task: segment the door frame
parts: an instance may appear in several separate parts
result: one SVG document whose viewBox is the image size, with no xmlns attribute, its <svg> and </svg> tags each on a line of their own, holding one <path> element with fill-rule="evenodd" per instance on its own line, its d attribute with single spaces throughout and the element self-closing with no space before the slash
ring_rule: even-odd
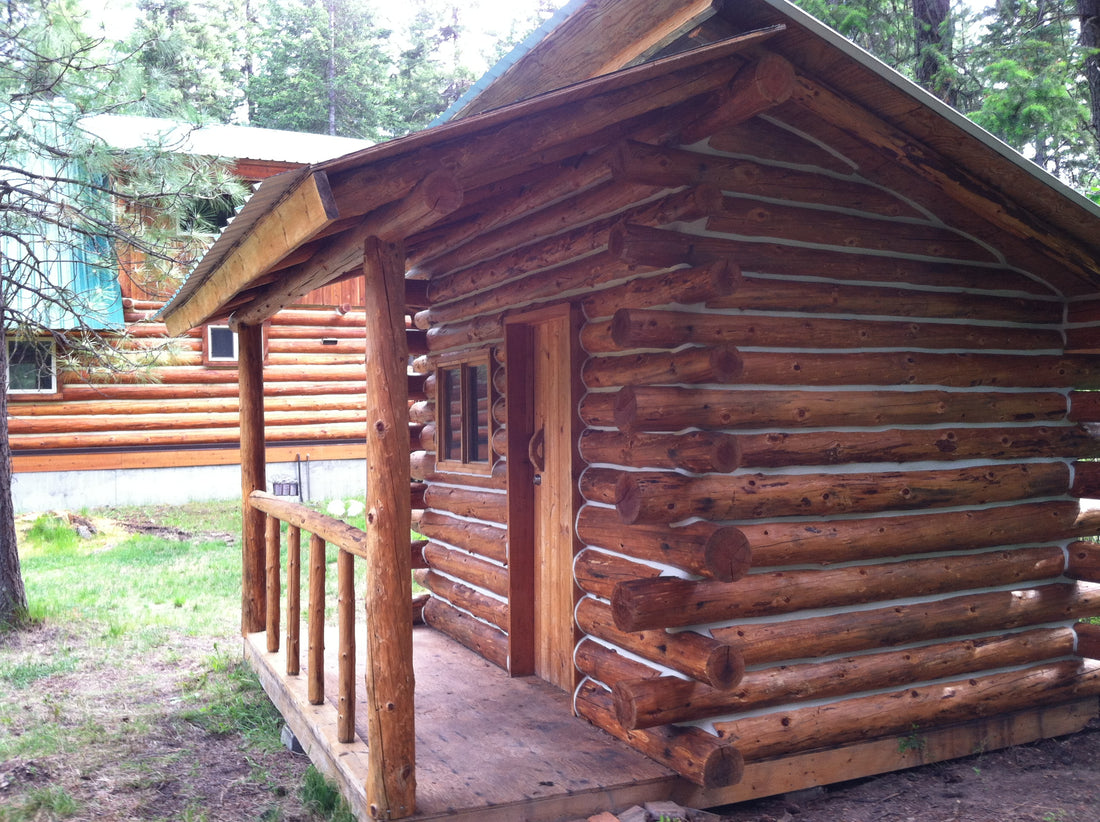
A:
<svg viewBox="0 0 1100 822">
<path fill-rule="evenodd" d="M 507 412 L 507 527 L 509 582 L 509 640 L 508 669 L 512 676 L 534 675 L 536 649 L 535 624 L 534 511 L 533 468 L 528 458 L 528 445 L 534 433 L 533 382 L 534 326 L 547 321 L 564 319 L 568 320 L 568 352 L 572 413 L 569 421 L 571 494 L 567 495 L 571 506 L 570 519 L 575 522 L 575 515 L 582 502 L 578 480 L 580 419 L 577 405 L 584 390 L 580 372 L 582 353 L 579 343 L 579 332 L 583 317 L 575 306 L 565 303 L 505 318 L 505 400 Z M 572 530 L 572 556 L 576 556 L 581 547 L 574 526 Z M 581 638 L 574 616 L 572 621 L 573 648 Z M 579 598 L 579 589 L 573 584 L 574 605 Z M 580 679 L 574 667 L 573 688 Z"/>
</svg>

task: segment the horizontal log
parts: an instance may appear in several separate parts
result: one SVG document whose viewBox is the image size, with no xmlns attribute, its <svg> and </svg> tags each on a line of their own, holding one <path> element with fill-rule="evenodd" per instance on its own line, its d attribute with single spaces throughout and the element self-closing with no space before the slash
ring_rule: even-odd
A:
<svg viewBox="0 0 1100 822">
<path fill-rule="evenodd" d="M 581 303 L 586 316 L 590 319 L 610 316 L 622 306 L 652 307 L 670 304 L 689 304 L 700 303 L 733 293 L 739 285 L 741 277 L 739 269 L 728 260 L 717 260 L 705 264 L 649 276 L 637 276 L 625 283 L 600 290 L 584 298 Z M 613 231 L 610 242 L 615 242 L 615 235 Z"/>
<path fill-rule="evenodd" d="M 1061 326 L 1062 302 L 1036 298 L 921 290 L 894 285 L 847 284 L 771 278 L 745 275 L 736 291 L 707 299 L 707 307 L 714 309 L 735 309 L 766 312 L 819 313 L 881 316 L 886 315 L 908 319 L 942 319 Z"/>
<path fill-rule="evenodd" d="M 737 264 L 746 275 L 763 274 L 798 277 L 811 277 L 848 283 L 853 282 L 973 290 L 976 284 L 987 282 L 996 285 L 997 298 L 1010 291 L 1050 298 L 1053 294 L 1048 286 L 1014 270 L 958 261 L 947 262 L 925 259 L 913 259 L 890 255 L 869 254 L 858 248 L 851 249 L 806 247 L 782 243 L 699 235 L 690 237 L 690 252 L 685 261 L 693 266 L 720 259 L 728 259 Z"/>
<path fill-rule="evenodd" d="M 240 446 L 239 426 L 224 428 L 213 428 L 193 430 L 170 430 L 137 432 L 117 431 L 113 433 L 83 433 L 76 441 L 81 452 L 96 449 L 111 450 L 126 450 L 138 447 L 185 448 L 208 445 Z M 342 423 L 269 427 L 264 431 L 266 443 L 322 443 L 326 442 L 361 443 L 365 441 L 366 429 L 365 420 L 354 423 Z M 9 441 L 13 453 L 40 450 L 70 449 L 74 448 L 74 437 L 70 432 L 56 435 L 10 436 Z M 349 458 L 365 457 L 365 451 L 357 454 L 349 450 Z"/>
<path fill-rule="evenodd" d="M 1050 579 L 1060 576 L 1065 568 L 1065 559 L 1060 547 L 1047 546 L 846 567 L 841 569 L 777 571 L 749 575 L 735 582 L 697 581 L 662 576 L 615 582 L 611 599 L 616 626 L 622 631 L 642 631 L 778 615 L 816 608 L 840 608 L 865 603 L 918 596 L 925 596 Z"/>
<path fill-rule="evenodd" d="M 425 492 L 425 507 L 439 510 L 463 517 L 468 517 L 502 524 L 506 522 L 507 514 L 507 499 L 505 494 L 486 490 L 431 485 Z"/>
<path fill-rule="evenodd" d="M 499 667 L 507 670 L 508 639 L 506 634 L 490 625 L 464 613 L 439 599 L 432 596 L 425 605 L 423 611 L 424 620 L 427 625 L 440 631 Z"/>
<path fill-rule="evenodd" d="M 422 276 L 445 266 L 434 262 L 450 250 L 458 248 L 468 241 L 514 221 L 517 216 L 516 202 L 522 197 L 527 210 L 533 212 L 611 180 L 611 171 L 606 150 L 545 165 L 517 177 L 496 181 L 466 192 L 463 207 L 451 215 L 445 224 L 419 233 L 409 248 L 408 259 L 411 274 Z"/>
<path fill-rule="evenodd" d="M 197 396 L 189 399 L 143 399 L 135 398 L 124 400 L 107 399 L 27 404 L 13 403 L 9 404 L 9 412 L 14 421 L 53 417 L 60 417 L 76 419 L 88 417 L 110 417 L 117 422 L 129 415 L 143 416 L 159 414 L 163 416 L 239 413 L 239 397 L 209 397 Z M 350 396 L 346 394 L 282 395 L 264 397 L 264 414 L 296 411 L 303 416 L 352 408 L 358 409 L 362 415 L 365 408 L 365 391 L 363 395 Z"/>
<path fill-rule="evenodd" d="M 723 691 L 703 684 L 668 676 L 620 681 L 612 685 L 617 718 L 624 728 L 637 729 L 679 722 L 689 722 L 805 701 L 841 697 L 996 669 L 1033 664 L 1073 654 L 1074 631 L 1064 627 L 973 639 L 958 640 L 919 647 L 819 662 L 765 668 L 748 673 L 735 688 Z"/>
<path fill-rule="evenodd" d="M 579 416 L 586 426 L 599 427 L 615 427 L 617 423 L 614 416 L 615 409 L 619 392 L 609 391 L 600 392 L 590 391 L 583 396 L 579 404 Z"/>
<path fill-rule="evenodd" d="M 1070 622 L 1100 614 L 1100 585 L 1056 583 L 1005 591 L 963 594 L 920 603 L 902 604 L 773 622 L 752 622 L 710 629 L 713 637 L 740 645 L 748 666 L 765 665 L 793 659 L 817 658 L 863 651 L 886 649 L 896 646 L 979 633 L 1005 631 L 1056 622 Z"/>
<path fill-rule="evenodd" d="M 755 718 L 744 718 L 714 724 L 723 738 L 735 744 L 749 761 L 894 735 L 907 736 L 914 732 L 986 716 L 1010 713 L 1043 704 L 1048 705 L 1100 694 L 1100 662 L 1062 661 L 1024 669 L 938 684 L 913 687 L 897 692 L 851 699 L 825 706 L 778 711 Z"/>
<path fill-rule="evenodd" d="M 628 657 L 614 648 L 597 642 L 590 638 L 584 638 L 577 646 L 574 657 L 577 668 L 582 674 L 602 683 L 609 689 L 613 683 L 631 679 L 657 678 L 662 676 L 661 671 L 633 658 Z"/>
<path fill-rule="evenodd" d="M 485 523 L 470 522 L 438 511 L 424 511 L 414 527 L 418 532 L 435 541 L 449 544 L 503 564 L 507 561 L 507 529 Z"/>
<path fill-rule="evenodd" d="M 414 570 L 424 570 L 428 568 L 427 563 L 423 556 L 423 550 L 429 542 L 425 539 L 414 539 L 410 539 L 410 548 L 412 556 L 411 564 Z"/>
<path fill-rule="evenodd" d="M 482 489 L 502 491 L 507 488 L 507 466 L 505 460 L 494 460 L 490 474 L 478 473 L 463 473 L 460 469 L 453 471 L 441 470 L 436 465 L 436 470 L 428 474 L 424 479 L 430 483 L 456 484 L 465 486 L 469 490 Z"/>
<path fill-rule="evenodd" d="M 508 597 L 508 569 L 466 552 L 450 549 L 440 544 L 430 542 L 423 550 L 424 559 L 430 568 L 489 591 L 502 597 Z"/>
<path fill-rule="evenodd" d="M 660 728 L 632 731 L 625 730 L 616 722 L 611 694 L 589 683 L 583 683 L 576 693 L 575 705 L 579 715 L 697 785 L 706 788 L 726 787 L 737 783 L 743 774 L 743 761 L 739 752 L 727 742 L 694 727 L 665 726 Z"/>
<path fill-rule="evenodd" d="M 588 463 L 605 463 L 635 467 L 679 469 L 697 473 L 717 472 L 726 473 L 735 470 L 741 463 L 739 440 L 736 436 L 713 432 L 697 431 L 680 434 L 662 433 L 650 434 L 644 433 L 626 434 L 616 431 L 585 429 L 579 440 L 580 456 Z"/>
<path fill-rule="evenodd" d="M 706 229 L 713 232 L 792 242 L 816 243 L 852 249 L 977 262 L 998 262 L 989 249 L 962 232 L 930 223 L 902 222 L 877 217 L 760 201 L 746 197 L 726 196 L 721 213 L 708 219 Z"/>
<path fill-rule="evenodd" d="M 237 370 L 213 368 L 197 365 L 171 365 L 162 367 L 144 368 L 132 371 L 93 369 L 73 373 L 73 379 L 99 386 L 122 384 L 141 385 L 149 387 L 154 384 L 165 384 L 195 386 L 201 384 L 222 383 L 237 386 Z M 265 383 L 272 382 L 356 382 L 365 385 L 363 364 L 355 365 L 312 366 L 292 365 L 266 365 L 263 372 Z"/>
<path fill-rule="evenodd" d="M 882 517 L 821 521 L 742 523 L 738 527 L 751 550 L 755 567 L 767 567 L 819 563 L 828 564 L 937 552 L 970 550 L 1000 546 L 1033 544 L 1077 538 L 1095 526 L 1079 519 L 1077 502 L 1051 501 L 961 511 L 927 512 Z"/>
<path fill-rule="evenodd" d="M 854 164 L 799 133 L 783 127 L 773 121 L 757 117 L 739 124 L 725 127 L 710 137 L 709 146 L 718 151 L 738 154 L 746 152 L 746 146 L 751 146 L 753 155 L 762 159 L 790 162 L 792 157 L 796 157 L 801 165 L 818 167 L 838 174 L 849 175 L 853 173 Z"/>
<path fill-rule="evenodd" d="M 410 422 L 424 425 L 436 422 L 436 410 L 434 401 L 421 401 L 412 403 L 409 405 L 409 416 Z"/>
<path fill-rule="evenodd" d="M 183 384 L 162 383 L 144 384 L 112 384 L 108 383 L 84 384 L 74 382 L 62 375 L 61 383 L 65 402 L 110 401 L 153 401 L 196 400 L 214 398 L 233 398 L 239 396 L 239 387 L 236 382 L 218 382 L 206 384 L 187 383 Z M 361 397 L 365 395 L 365 382 L 361 374 L 359 380 L 264 382 L 264 398 L 320 395 L 353 394 Z M 410 392 L 417 390 L 410 380 Z M 20 404 L 13 397 L 12 407 Z"/>
<path fill-rule="evenodd" d="M 587 596 L 579 602 L 576 611 L 577 626 L 585 633 L 606 641 L 720 690 L 733 689 L 745 674 L 743 656 L 737 649 L 690 630 L 670 633 L 662 630 L 626 633 L 615 628 L 609 606 Z"/>
<path fill-rule="evenodd" d="M 443 305 L 434 305 L 428 312 L 428 319 L 434 325 L 510 308 L 525 301 L 551 297 L 581 285 L 590 287 L 620 279 L 628 272 L 622 262 L 610 253 L 598 258 L 595 253 L 607 248 L 610 230 L 618 223 L 627 220 L 643 223 L 665 224 L 701 218 L 721 207 L 721 194 L 715 186 L 700 185 L 640 205 L 607 219 L 550 237 L 535 245 L 523 247 L 489 262 L 465 269 L 455 274 L 461 281 L 448 287 L 466 296 Z"/>
<path fill-rule="evenodd" d="M 1074 629 L 1077 639 L 1076 652 L 1078 656 L 1094 660 L 1100 660 L 1100 625 L 1093 623 L 1076 623 Z"/>
<path fill-rule="evenodd" d="M 574 576 L 578 586 L 585 592 L 606 599 L 610 599 L 619 583 L 645 578 L 655 578 L 660 573 L 660 569 L 601 551 L 589 548 L 580 552 L 574 560 Z"/>
<path fill-rule="evenodd" d="M 587 544 L 673 567 L 688 573 L 724 581 L 732 581 L 743 576 L 751 566 L 753 557 L 748 541 L 740 529 L 732 526 L 719 526 L 704 521 L 682 526 L 650 525 L 624 526 L 614 509 L 585 505 L 577 517 L 577 536 Z"/>
<path fill-rule="evenodd" d="M 831 465 L 854 463 L 976 459 L 1018 460 L 1031 458 L 1064 459 L 1100 456 L 1100 438 L 1081 426 L 1008 426 L 1002 427 L 959 427 L 928 429 L 892 429 L 861 432 L 857 435 L 835 432 L 781 432 L 739 435 L 736 439 L 743 467 L 780 467 L 800 465 Z"/>
<path fill-rule="evenodd" d="M 706 181 L 718 185 L 725 192 L 860 211 L 891 217 L 905 216 L 923 218 L 923 214 L 895 194 L 858 178 L 843 179 L 806 170 L 763 164 L 752 160 L 649 145 L 636 142 L 625 142 L 618 147 L 613 161 L 617 174 L 625 179 L 670 187 L 680 187 Z"/>
<path fill-rule="evenodd" d="M 619 390 L 612 401 L 614 424 L 624 431 L 677 431 L 687 428 L 716 429 L 814 427 L 870 427 L 927 424 L 1049 422 L 1065 419 L 1066 396 L 1055 392 L 980 392 L 859 390 L 830 392 L 786 390 L 735 390 L 657 386 L 629 386 Z M 599 406 L 588 407 L 588 397 L 581 409 L 587 421 Z"/>
<path fill-rule="evenodd" d="M 431 302 L 437 304 L 465 296 L 474 288 L 484 287 L 486 279 L 471 280 L 473 273 L 465 270 L 476 265 L 483 277 L 490 271 L 501 272 L 501 266 L 493 261 L 503 256 L 512 266 L 520 259 L 535 260 L 543 264 L 553 264 L 590 250 L 591 234 L 586 228 L 576 228 L 608 217 L 648 199 L 666 187 L 647 183 L 607 180 L 537 210 L 516 208 L 512 202 L 514 218 L 507 224 L 479 235 L 431 260 L 418 264 L 415 271 L 433 274 L 428 291 Z M 574 234 L 568 245 L 551 239 L 564 232 Z M 525 247 L 524 256 L 517 258 L 515 249 Z"/>
<path fill-rule="evenodd" d="M 1089 541 L 1076 541 L 1067 546 L 1068 560 L 1066 574 L 1069 578 L 1089 582 L 1100 583 L 1100 543 Z"/>
<path fill-rule="evenodd" d="M 711 383 L 727 384 L 739 381 L 743 369 L 741 356 L 734 346 L 715 346 L 686 348 L 675 352 L 637 353 L 589 358 L 582 369 L 582 378 L 587 388 L 616 387 L 626 385 Z"/>
<path fill-rule="evenodd" d="M 1087 357 L 1076 356 L 957 353 L 944 354 L 908 351 L 902 352 L 814 353 L 759 352 L 740 353 L 740 369 L 728 382 L 750 385 L 835 386 L 847 385 L 866 386 L 920 385 L 965 388 L 984 386 L 993 388 L 1016 387 L 1048 388 L 1054 386 L 1092 387 L 1097 381 L 1097 370 Z"/>
<path fill-rule="evenodd" d="M 690 477 L 675 473 L 642 471 L 620 474 L 615 492 L 616 507 L 624 523 L 649 522 L 675 522 L 692 517 L 725 520 L 863 513 L 943 506 L 969 506 L 1064 494 L 1069 489 L 1070 475 L 1065 463 L 996 464 L 955 469 L 848 473 L 709 475 Z"/>
<path fill-rule="evenodd" d="M 367 533 L 342 521 L 315 511 L 299 503 L 291 502 L 259 490 L 251 492 L 248 498 L 248 505 L 281 521 L 322 538 L 327 542 L 357 556 L 364 558 L 368 557 L 366 549 Z"/>
<path fill-rule="evenodd" d="M 504 313 L 496 313 L 463 321 L 434 326 L 427 331 L 426 342 L 430 352 L 440 353 L 462 347 L 474 345 L 484 345 L 504 340 Z"/>
<path fill-rule="evenodd" d="M 862 350 L 873 348 L 930 349 L 943 348 L 973 350 L 987 349 L 1033 351 L 1060 351 L 1064 341 L 1058 329 L 1008 327 L 953 323 L 807 317 L 780 317 L 760 315 L 696 313 L 672 310 L 620 308 L 610 320 L 610 342 L 619 349 L 640 348 L 671 348 L 689 343 L 706 345 L 725 344 L 748 347 L 847 349 Z M 1081 373 L 1092 374 L 1087 357 L 1061 357 Z M 586 349 L 594 352 L 600 350 L 595 334 L 591 332 L 586 338 Z"/>
<path fill-rule="evenodd" d="M 502 631 L 506 631 L 509 624 L 508 603 L 490 596 L 482 592 L 430 570 L 419 583 L 434 595 L 460 609 L 468 612 L 479 619 L 490 623 Z"/>
</svg>

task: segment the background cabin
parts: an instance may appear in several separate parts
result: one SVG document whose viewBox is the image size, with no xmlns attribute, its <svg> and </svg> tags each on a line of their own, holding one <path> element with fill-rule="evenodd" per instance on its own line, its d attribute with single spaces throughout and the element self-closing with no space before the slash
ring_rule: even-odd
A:
<svg viewBox="0 0 1100 822">
<path fill-rule="evenodd" d="M 13 490 L 15 510 L 41 510 L 61 507 L 228 498 L 239 493 L 239 465 L 235 335 L 226 325 L 209 324 L 174 339 L 155 316 L 180 285 L 179 279 L 148 281 L 131 255 L 123 253 L 118 273 L 84 268 L 73 282 L 78 293 L 103 293 L 105 306 L 101 319 L 81 318 L 104 329 L 124 327 L 123 350 L 155 352 L 153 367 L 113 373 L 104 368 L 89 374 L 58 367 L 54 343 L 43 341 L 37 350 L 48 359 L 29 381 L 10 390 L 9 427 L 15 475 Z M 296 496 L 326 498 L 363 493 L 363 296 L 356 280 L 324 286 L 272 319 L 264 333 L 273 425 L 268 432 L 273 473 Z M 85 127 L 114 147 L 132 148 L 161 135 L 171 150 L 198 155 L 234 156 L 233 173 L 248 183 L 368 145 L 364 141 L 233 126 L 188 127 L 155 118 L 102 115 L 84 120 Z M 60 317 L 49 324 L 58 331 L 68 327 Z M 328 415 L 322 423 L 313 414 L 322 408 Z M 9 345 L 26 348 L 28 343 L 13 340 Z M 233 215 L 228 205 L 221 226 Z"/>
<path fill-rule="evenodd" d="M 246 239 L 224 244 L 165 312 L 171 332 L 227 317 L 253 336 L 270 313 L 308 288 L 356 274 L 368 291 L 368 532 L 346 550 L 368 559 L 366 704 L 370 775 L 341 777 L 365 815 L 412 815 L 418 760 L 433 753 L 390 744 L 413 729 L 412 641 L 394 598 L 411 563 L 430 592 L 423 621 L 516 678 L 531 678 L 567 694 L 575 713 L 681 775 L 677 796 L 696 808 L 822 784 L 1074 731 L 1098 715 L 1100 636 L 1084 619 L 1100 615 L 1099 519 L 1084 500 L 1097 496 L 1100 362 L 1095 355 L 1100 269 L 1100 210 L 795 8 L 777 1 L 728 4 L 671 25 L 638 0 L 579 6 L 514 71 L 611 53 L 622 62 L 585 63 L 556 91 L 518 86 L 459 120 L 284 177 L 282 198 L 248 203 L 236 224 Z M 279 658 L 278 535 L 263 564 L 263 522 L 246 527 L 246 620 L 252 657 L 292 723 L 319 715 L 294 705 L 295 677 Z M 406 397 L 407 318 L 426 333 L 427 354 L 413 360 L 428 399 Z M 320 759 L 339 773 L 339 745 L 315 732 Z M 427 540 L 412 561 L 402 539 L 410 517 Z M 255 494 L 253 506 L 291 521 L 298 515 Z M 422 499 L 409 500 L 408 480 L 421 481 Z M 343 692 L 334 714 L 355 702 Z M 275 230 L 295 227 L 276 247 Z M 244 479 L 260 490 L 262 471 Z"/>
</svg>

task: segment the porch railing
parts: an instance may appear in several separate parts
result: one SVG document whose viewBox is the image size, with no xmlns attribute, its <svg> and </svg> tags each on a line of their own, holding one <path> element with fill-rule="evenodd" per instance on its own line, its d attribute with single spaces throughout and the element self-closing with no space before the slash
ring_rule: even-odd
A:
<svg viewBox="0 0 1100 822">
<path fill-rule="evenodd" d="M 266 647 L 270 653 L 279 652 L 285 634 L 286 674 L 297 677 L 301 672 L 302 578 L 302 533 L 309 534 L 307 625 L 307 698 L 311 704 L 319 705 L 325 702 L 325 627 L 327 615 L 326 545 L 333 544 L 338 548 L 336 572 L 338 665 L 337 676 L 337 739 L 344 744 L 355 740 L 356 666 L 354 557 L 365 558 L 365 531 L 296 503 L 256 490 L 249 497 L 250 506 L 265 514 L 265 561 Z M 283 567 L 281 526 L 286 523 L 286 630 L 281 630 Z M 426 596 L 412 598 L 410 589 L 410 621 L 417 622 Z M 416 552 L 421 543 L 410 543 L 410 550 Z"/>
</svg>

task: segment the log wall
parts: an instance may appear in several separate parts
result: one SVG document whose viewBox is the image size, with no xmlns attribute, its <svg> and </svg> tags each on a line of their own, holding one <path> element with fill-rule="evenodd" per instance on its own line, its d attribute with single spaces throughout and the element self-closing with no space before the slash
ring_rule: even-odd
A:
<svg viewBox="0 0 1100 822">
<path fill-rule="evenodd" d="M 677 146 L 677 124 L 655 120 L 557 166 L 546 198 L 523 211 L 524 178 L 494 186 L 493 231 L 473 236 L 488 193 L 408 247 L 414 276 L 427 280 L 428 307 L 415 315 L 430 351 L 417 367 L 431 375 L 441 354 L 489 348 L 497 389 L 492 438 L 498 470 L 510 453 L 503 373 L 503 322 L 509 315 L 569 301 L 584 310 L 580 454 L 577 581 L 581 714 L 705 786 L 714 788 L 714 756 L 754 762 L 872 738 L 908 736 L 966 720 L 1100 694 L 1100 673 L 1078 655 L 1072 624 L 1100 612 L 1100 581 L 1087 551 L 1070 567 L 1070 543 L 1100 533 L 1100 520 L 1077 501 L 1099 486 L 1087 461 L 1100 456 L 1091 391 L 1100 388 L 1100 361 L 1084 349 L 1085 310 L 1078 306 L 1066 326 L 1066 301 L 1016 243 L 999 246 L 955 207 L 940 214 L 925 185 L 871 185 L 880 157 L 781 94 L 731 119 L 716 119 L 710 141 Z M 421 528 L 429 539 L 427 584 L 440 604 L 425 610 L 425 620 L 503 665 L 507 662 L 508 567 L 505 489 L 492 475 L 430 472 L 435 409 L 426 402 L 415 418 L 427 427 L 414 463 L 429 482 Z M 678 732 L 696 748 L 673 752 Z"/>
<path fill-rule="evenodd" d="M 119 339 L 120 357 L 143 363 L 138 369 L 66 369 L 59 377 L 59 393 L 48 397 L 18 397 L 9 403 L 9 428 L 15 471 L 48 471 L 135 466 L 139 454 L 141 467 L 235 463 L 239 440 L 237 371 L 235 362 L 219 366 L 203 365 L 201 330 L 170 339 L 163 324 L 151 319 L 162 303 L 125 298 L 126 336 Z M 270 449 L 304 447 L 323 448 L 328 458 L 363 459 L 365 436 L 365 389 L 364 319 L 362 309 L 350 310 L 345 306 L 311 306 L 282 311 L 265 329 L 264 400 L 267 444 Z M 410 396 L 423 399 L 422 378 L 410 378 Z M 410 432 L 415 442 L 421 428 L 415 425 Z M 422 344 L 422 334 L 414 331 L 411 336 Z"/>
</svg>

